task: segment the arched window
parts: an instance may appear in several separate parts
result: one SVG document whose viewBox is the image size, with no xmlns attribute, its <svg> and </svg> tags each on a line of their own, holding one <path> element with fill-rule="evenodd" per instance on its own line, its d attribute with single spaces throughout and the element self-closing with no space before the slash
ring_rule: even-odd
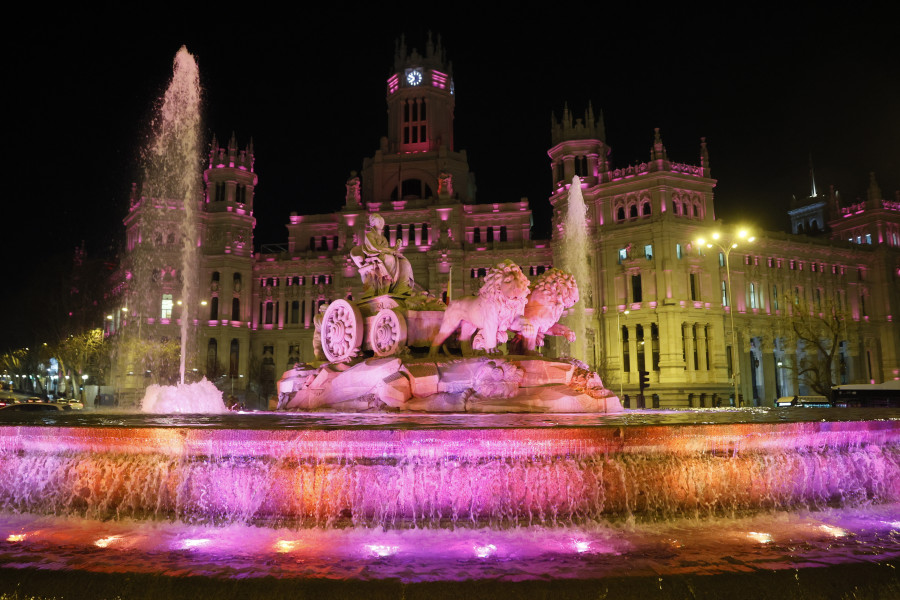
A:
<svg viewBox="0 0 900 600">
<path fill-rule="evenodd" d="M 236 297 L 232 299 L 232 304 L 231 319 L 233 321 L 240 321 L 240 299 Z"/>
<path fill-rule="evenodd" d="M 617 215 L 616 217 L 617 221 L 624 221 L 626 217 L 625 216 L 625 208 L 621 206 L 620 206 L 617 211 Z"/>
<path fill-rule="evenodd" d="M 647 216 L 651 215 L 651 206 L 649 202 L 643 202 L 641 208 L 641 212 L 642 216 Z"/>
<path fill-rule="evenodd" d="M 636 204 L 632 204 L 629 209 L 629 218 L 637 218 L 638 216 L 638 209 Z"/>
<path fill-rule="evenodd" d="M 210 305 L 210 314 L 209 319 L 214 320 L 218 319 L 219 309 L 219 297 L 215 296 L 211 298 Z"/>
</svg>

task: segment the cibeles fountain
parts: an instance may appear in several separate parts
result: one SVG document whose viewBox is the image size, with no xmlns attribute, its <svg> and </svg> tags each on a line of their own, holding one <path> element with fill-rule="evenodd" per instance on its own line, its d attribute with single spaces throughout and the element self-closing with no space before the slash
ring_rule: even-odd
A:
<svg viewBox="0 0 900 600">
<path fill-rule="evenodd" d="M 493 267 L 478 295 L 441 302 L 417 287 L 402 251 L 385 241 L 380 217 L 372 214 L 364 241 L 350 253 L 367 292 L 356 302 L 336 300 L 318 317 L 315 345 L 322 362 L 291 369 L 281 381 L 280 412 L 241 414 L 201 408 L 192 387 L 158 388 L 145 413 L 63 413 L 39 420 L 0 414 L 0 593 L 58 598 L 387 597 L 534 597 L 697 598 L 892 597 L 900 587 L 895 565 L 900 552 L 900 423 L 895 412 L 795 408 L 670 411 L 625 411 L 584 363 L 536 355 L 547 335 L 577 342 L 577 324 L 560 325 L 560 315 L 579 306 L 579 275 L 566 265 L 531 282 L 508 260 Z"/>
<path fill-rule="evenodd" d="M 363 242 L 350 252 L 362 278 L 364 293 L 361 301 L 334 300 L 316 322 L 316 354 L 328 361 L 319 365 L 298 364 L 279 380 L 279 409 L 356 411 L 391 410 L 464 413 L 548 412 L 553 413 L 609 413 L 623 410 L 617 397 L 604 387 L 599 376 L 579 359 L 546 359 L 537 353 L 548 335 L 564 336 L 570 343 L 576 340 L 572 331 L 557 321 L 579 300 L 577 283 L 571 274 L 552 268 L 530 283 L 518 266 L 508 260 L 488 269 L 477 295 L 450 300 L 447 306 L 424 290 L 417 290 L 408 260 L 383 236 L 384 218 L 373 212 Z M 441 350 L 457 331 L 462 357 L 441 356 Z M 499 347 L 507 341 L 516 354 L 502 354 Z M 415 356 L 411 348 L 429 348 L 428 356 Z"/>
</svg>

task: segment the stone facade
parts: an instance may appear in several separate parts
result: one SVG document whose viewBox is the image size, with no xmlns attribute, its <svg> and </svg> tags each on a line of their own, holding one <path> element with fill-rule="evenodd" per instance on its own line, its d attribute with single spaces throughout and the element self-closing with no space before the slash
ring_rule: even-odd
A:
<svg viewBox="0 0 900 600">
<path fill-rule="evenodd" d="M 502 202 L 477 196 L 465 151 L 453 147 L 454 83 L 442 47 L 429 43 L 423 56 L 400 45 L 386 87 L 388 131 L 377 150 L 347 181 L 343 208 L 328 214 L 289 215 L 287 243 L 253 251 L 255 168 L 252 144 L 240 150 L 234 138 L 222 146 L 214 138 L 204 176 L 206 192 L 199 210 L 201 249 L 198 358 L 192 368 L 230 378 L 236 392 L 253 383 L 266 396 L 276 393 L 275 382 L 293 363 L 313 360 L 314 321 L 320 305 L 341 298 L 361 298 L 362 283 L 348 252 L 362 239 L 369 213 L 382 214 L 389 242 L 401 239 L 418 284 L 442 299 L 476 293 L 487 268 L 509 258 L 532 280 L 561 260 L 566 199 L 573 175 L 580 176 L 590 229 L 591 294 L 582 294 L 588 316 L 587 362 L 602 374 L 607 387 L 634 400 L 640 370 L 651 373 L 647 402 L 660 406 L 708 406 L 729 403 L 736 372 L 743 403 L 771 405 L 775 397 L 805 392 L 785 365 L 795 364 L 798 348 L 786 332 L 784 297 L 799 294 L 813 303 L 820 297 L 841 298 L 851 310 L 837 376 L 847 383 L 900 378 L 900 332 L 892 316 L 900 314 L 900 200 L 885 201 L 873 180 L 866 202 L 844 206 L 833 192 L 829 198 L 815 195 L 791 207 L 795 233 L 805 218 L 830 233 L 817 236 L 756 232 L 756 242 L 725 254 L 694 243 L 720 227 L 715 217 L 712 174 L 705 142 L 700 142 L 699 165 L 672 162 L 656 130 L 647 162 L 618 169 L 611 164 L 602 121 L 589 106 L 583 118 L 575 120 L 567 108 L 553 124 L 549 154 L 553 179 L 553 240 L 532 240 L 529 200 Z M 177 237 L 171 210 L 135 192 L 125 224 L 128 242 L 116 301 L 131 307 L 128 314 L 117 311 L 111 330 L 128 323 L 145 327 L 155 335 L 177 338 Z M 115 384 L 119 391 L 141 389 L 146 381 L 134 364 L 127 364 Z M 546 348 L 548 353 L 560 352 L 557 339 Z M 175 306 L 159 308 L 166 295 Z"/>
</svg>

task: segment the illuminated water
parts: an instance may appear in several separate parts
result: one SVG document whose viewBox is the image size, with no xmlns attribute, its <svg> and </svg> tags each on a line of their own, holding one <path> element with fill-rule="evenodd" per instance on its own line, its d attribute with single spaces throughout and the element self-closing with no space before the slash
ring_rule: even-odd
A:
<svg viewBox="0 0 900 600">
<path fill-rule="evenodd" d="M 570 344 L 572 356 L 581 360 L 588 361 L 586 354 L 586 344 L 585 307 L 589 304 L 591 297 L 591 280 L 588 260 L 590 245 L 588 239 L 587 208 L 584 202 L 581 187 L 581 179 L 574 175 L 569 190 L 565 220 L 565 244 L 563 244 L 563 268 L 574 276 L 579 288 L 580 300 L 568 312 L 568 322 L 576 337 L 576 341 Z"/>
<path fill-rule="evenodd" d="M 199 71 L 194 57 L 183 46 L 176 54 L 173 65 L 173 76 L 161 100 L 152 126 L 153 136 L 144 152 L 146 174 L 144 192 L 153 208 L 143 211 L 144 245 L 155 244 L 138 259 L 134 298 L 139 304 L 138 318 L 160 318 L 159 291 L 152 282 L 173 277 L 181 281 L 180 290 L 171 300 L 180 304 L 180 310 L 170 305 L 172 314 L 180 317 L 181 349 L 179 368 L 181 384 L 185 382 L 186 360 L 194 351 L 198 296 L 197 209 L 202 198 L 201 125 Z M 180 239 L 180 273 L 172 273 L 166 246 Z"/>
<path fill-rule="evenodd" d="M 40 418 L 2 415 L 0 439 L 0 565 L 26 573 L 37 569 L 68 573 L 147 573 L 176 578 L 203 576 L 218 581 L 272 578 L 302 581 L 422 582 L 611 581 L 615 578 L 702 578 L 796 570 L 845 567 L 888 568 L 900 557 L 900 415 L 898 411 L 821 409 L 634 411 L 619 415 L 333 415 L 327 414 L 145 415 L 130 413 L 62 413 Z M 819 580 L 803 571 L 804 583 Z"/>
</svg>

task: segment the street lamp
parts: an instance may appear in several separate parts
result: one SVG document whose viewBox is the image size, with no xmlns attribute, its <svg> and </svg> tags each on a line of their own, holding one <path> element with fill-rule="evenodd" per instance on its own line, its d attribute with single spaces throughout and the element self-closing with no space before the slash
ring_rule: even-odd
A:
<svg viewBox="0 0 900 600">
<path fill-rule="evenodd" d="M 620 319 L 620 314 L 628 315 L 631 311 L 627 310 L 621 312 L 617 310 L 617 335 L 620 357 L 620 395 L 619 399 L 622 403 L 624 396 L 624 350 L 622 346 Z"/>
<path fill-rule="evenodd" d="M 730 322 L 732 341 L 732 356 L 734 395 L 735 406 L 741 406 L 738 386 L 740 370 L 737 351 L 737 340 L 735 335 L 734 316 L 734 308 L 732 300 L 732 285 L 730 273 L 730 255 L 732 250 L 738 247 L 738 241 L 751 243 L 756 239 L 745 229 L 741 229 L 727 242 L 718 231 L 712 233 L 711 240 L 707 240 L 701 237 L 696 240 L 697 244 L 710 248 L 717 247 L 724 255 L 724 260 L 726 268 L 727 289 L 723 297 L 729 308 Z"/>
<path fill-rule="evenodd" d="M 82 403 L 86 403 L 86 389 L 85 391 L 86 382 L 88 378 L 88 373 L 87 375 L 86 373 L 81 375 L 82 380 L 83 382 L 81 392 L 82 390 Z"/>
</svg>

